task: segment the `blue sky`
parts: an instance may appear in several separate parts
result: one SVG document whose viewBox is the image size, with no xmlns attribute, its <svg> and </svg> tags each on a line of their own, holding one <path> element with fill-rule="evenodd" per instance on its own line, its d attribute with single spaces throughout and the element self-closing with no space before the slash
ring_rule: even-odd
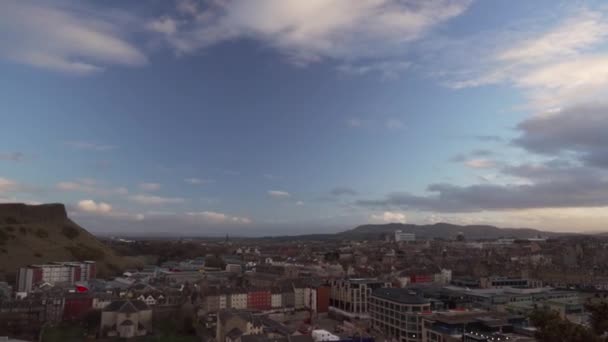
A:
<svg viewBox="0 0 608 342">
<path fill-rule="evenodd" d="M 339 231 L 359 224 L 394 222 L 431 223 L 440 221 L 575 231 L 603 230 L 608 220 L 608 137 L 608 108 L 602 96 L 608 85 L 608 14 L 602 2 L 416 0 L 314 0 L 204 0 L 87 2 L 66 0 L 54 2 L 9 0 L 0 4 L 0 97 L 2 104 L 0 158 L 0 199 L 4 202 L 64 202 L 75 220 L 96 233 L 175 233 L 187 235 L 255 235 Z"/>
</svg>

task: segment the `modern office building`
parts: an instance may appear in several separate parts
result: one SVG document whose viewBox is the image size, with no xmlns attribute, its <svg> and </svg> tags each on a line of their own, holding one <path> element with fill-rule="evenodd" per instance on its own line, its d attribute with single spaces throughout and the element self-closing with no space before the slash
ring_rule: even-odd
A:
<svg viewBox="0 0 608 342">
<path fill-rule="evenodd" d="M 500 277 L 481 277 L 480 280 L 480 288 L 501 288 L 506 287 L 521 288 L 525 288 L 529 286 L 529 282 L 528 279 L 522 278 Z"/>
<path fill-rule="evenodd" d="M 396 340 L 400 342 L 417 342 L 422 341 L 422 329 L 423 317 L 430 314 L 431 305 L 429 300 L 414 293 L 407 289 L 399 288 L 380 288 L 373 291 L 369 300 L 369 310 L 371 317 L 372 328 L 384 334 L 387 338 Z"/>
<path fill-rule="evenodd" d="M 350 318 L 369 318 L 368 305 L 368 301 L 373 291 L 380 288 L 391 287 L 391 284 L 375 279 L 344 279 L 331 281 L 331 286 L 329 300 L 329 310 Z"/>
</svg>

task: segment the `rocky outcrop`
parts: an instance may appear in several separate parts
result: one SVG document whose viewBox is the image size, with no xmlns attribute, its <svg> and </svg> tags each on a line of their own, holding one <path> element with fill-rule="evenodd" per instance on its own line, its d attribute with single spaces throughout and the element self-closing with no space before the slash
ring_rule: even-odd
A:
<svg viewBox="0 0 608 342">
<path fill-rule="evenodd" d="M 66 209 L 64 205 L 59 203 L 36 205 L 29 205 L 21 203 L 9 203 L 5 204 L 0 204 L 0 223 L 14 224 L 17 223 L 38 223 L 53 222 L 53 223 L 66 221 L 68 219 Z"/>
</svg>

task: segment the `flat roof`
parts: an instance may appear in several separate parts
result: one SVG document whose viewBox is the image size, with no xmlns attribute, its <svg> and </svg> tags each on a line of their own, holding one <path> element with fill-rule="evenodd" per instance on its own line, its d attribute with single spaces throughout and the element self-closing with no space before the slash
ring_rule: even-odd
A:
<svg viewBox="0 0 608 342">
<path fill-rule="evenodd" d="M 420 296 L 413 292 L 407 289 L 399 288 L 380 288 L 373 291 L 372 295 L 376 297 L 400 303 L 405 304 L 415 304 L 420 305 L 424 304 L 428 304 L 431 302 L 425 298 Z"/>
</svg>

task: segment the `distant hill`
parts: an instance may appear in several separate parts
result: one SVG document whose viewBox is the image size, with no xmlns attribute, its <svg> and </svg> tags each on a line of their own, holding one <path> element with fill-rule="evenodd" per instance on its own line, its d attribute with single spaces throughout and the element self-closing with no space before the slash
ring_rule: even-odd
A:
<svg viewBox="0 0 608 342">
<path fill-rule="evenodd" d="M 392 223 L 388 224 L 371 224 L 359 226 L 353 229 L 335 234 L 340 238 L 345 239 L 379 239 L 388 234 L 393 234 L 395 230 L 400 230 L 406 233 L 415 233 L 417 238 L 437 238 L 454 239 L 461 231 L 467 239 L 494 239 L 503 237 L 520 238 L 530 238 L 539 236 L 548 237 L 553 237 L 561 235 L 570 235 L 566 233 L 559 233 L 543 231 L 527 228 L 500 228 L 488 225 L 458 225 L 446 223 L 438 223 L 430 225 L 402 224 L 400 223 Z"/>
<path fill-rule="evenodd" d="M 101 275 L 114 273 L 122 268 L 134 263 L 136 261 L 117 256 L 110 248 L 100 242 L 97 238 L 68 218 L 64 204 L 29 205 L 16 203 L 9 204 L 0 204 L 0 274 L 4 273 L 11 279 L 19 268 L 30 264 L 43 263 L 55 261 L 88 260 L 94 260 L 98 262 L 98 273 Z"/>
<path fill-rule="evenodd" d="M 560 233 L 544 231 L 527 228 L 500 228 L 489 225 L 458 225 L 446 223 L 439 223 L 427 225 L 406 224 L 396 223 L 391 223 L 387 224 L 372 224 L 362 225 L 352 229 L 333 234 L 315 234 L 292 236 L 263 237 L 263 239 L 283 241 L 288 241 L 296 239 L 301 240 L 374 240 L 383 239 L 387 234 L 393 235 L 395 230 L 400 230 L 405 233 L 414 233 L 418 239 L 432 239 L 437 238 L 454 239 L 461 231 L 467 240 L 506 238 L 517 238 L 522 239 L 540 236 L 545 237 L 572 236 L 577 234 L 571 233 Z"/>
</svg>

